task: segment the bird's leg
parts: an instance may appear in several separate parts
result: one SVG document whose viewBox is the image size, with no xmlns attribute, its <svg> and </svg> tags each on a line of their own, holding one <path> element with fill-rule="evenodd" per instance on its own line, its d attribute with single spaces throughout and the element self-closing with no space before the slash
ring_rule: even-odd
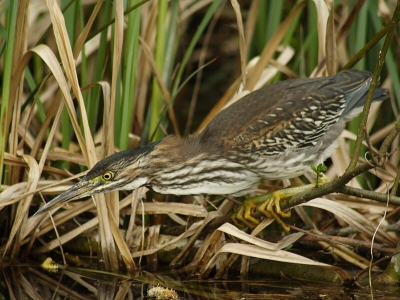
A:
<svg viewBox="0 0 400 300">
<path fill-rule="evenodd" d="M 276 220 L 281 227 L 288 233 L 291 229 L 283 222 L 282 218 L 287 218 L 291 216 L 290 211 L 285 212 L 281 210 L 280 204 L 281 200 L 289 198 L 294 195 L 310 189 L 328 182 L 329 180 L 326 175 L 321 175 L 316 183 L 300 186 L 289 187 L 289 188 L 278 190 L 274 192 L 252 197 L 245 200 L 239 208 L 231 218 L 237 227 L 243 227 L 243 224 L 250 228 L 253 228 L 261 222 L 252 216 L 252 209 L 256 208 L 260 212 L 268 218 L 272 218 Z M 292 182 L 296 185 L 297 183 Z"/>
<path fill-rule="evenodd" d="M 298 193 L 311 188 L 315 186 L 314 184 L 309 184 L 311 185 L 307 185 L 296 187 L 292 187 L 276 191 L 272 193 L 269 197 L 265 197 L 265 195 L 256 196 L 264 200 L 262 204 L 256 209 L 267 217 L 272 216 L 277 222 L 284 230 L 287 234 L 291 229 L 283 222 L 282 218 L 288 218 L 292 215 L 290 211 L 285 212 L 281 210 L 280 204 L 281 200 L 289 198 Z"/>
<path fill-rule="evenodd" d="M 286 232 L 290 232 L 290 228 L 283 222 L 282 218 L 289 218 L 291 215 L 290 211 L 285 212 L 281 210 L 280 204 L 281 200 L 289 198 L 294 195 L 321 185 L 325 183 L 329 182 L 329 178 L 325 174 L 321 174 L 317 178 L 316 183 L 300 186 L 296 186 L 283 189 L 273 192 L 268 198 L 264 195 L 257 196 L 266 200 L 256 209 L 269 218 L 270 214 L 281 226 Z"/>
<path fill-rule="evenodd" d="M 253 217 L 252 214 L 252 210 L 255 209 L 261 204 L 265 202 L 265 199 L 257 196 L 256 197 L 252 197 L 245 199 L 238 209 L 231 217 L 232 222 L 238 227 L 240 228 L 245 227 L 242 225 L 244 225 L 250 228 L 255 228 L 260 222 L 258 219 Z M 261 196 L 264 196 L 268 198 L 271 196 L 271 192 Z M 273 218 L 272 214 L 267 218 Z"/>
</svg>

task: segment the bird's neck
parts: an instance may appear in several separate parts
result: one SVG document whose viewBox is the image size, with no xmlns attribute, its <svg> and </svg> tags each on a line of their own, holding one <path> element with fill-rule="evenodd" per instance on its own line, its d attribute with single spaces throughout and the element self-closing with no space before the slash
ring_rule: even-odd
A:
<svg viewBox="0 0 400 300">
<path fill-rule="evenodd" d="M 184 138 L 169 136 L 160 141 L 154 148 L 147 162 L 151 164 L 152 173 L 147 176 L 148 180 L 147 185 L 155 191 L 164 194 L 186 195 L 205 194 L 243 194 L 243 192 L 253 188 L 257 180 L 255 174 L 243 168 L 240 164 L 227 160 L 223 156 L 213 153 L 202 139 L 202 135 L 196 135 Z M 228 180 L 224 177 L 227 176 Z"/>
<path fill-rule="evenodd" d="M 186 165 L 190 162 L 195 163 L 194 159 L 200 161 L 201 157 L 200 156 L 201 151 L 198 141 L 198 136 L 194 135 L 184 138 L 176 136 L 171 135 L 164 138 L 158 142 L 154 149 L 151 153 L 149 163 L 153 164 L 152 169 L 162 173 L 164 171 L 173 168 L 177 168 Z"/>
</svg>

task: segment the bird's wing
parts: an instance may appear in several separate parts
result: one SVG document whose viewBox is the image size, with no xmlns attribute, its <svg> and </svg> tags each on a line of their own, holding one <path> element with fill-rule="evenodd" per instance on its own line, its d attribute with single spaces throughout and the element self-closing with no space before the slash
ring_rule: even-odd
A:
<svg viewBox="0 0 400 300">
<path fill-rule="evenodd" d="M 238 150 L 268 156 L 282 153 L 288 149 L 294 151 L 314 146 L 330 127 L 336 123 L 345 111 L 349 111 L 348 104 L 359 103 L 359 99 L 364 96 L 368 89 L 368 84 L 364 83 L 369 77 L 369 73 L 363 72 L 359 74 L 357 70 L 354 74 L 347 71 L 333 76 L 321 78 L 294 80 L 289 80 L 268 86 L 249 94 L 223 111 L 210 122 L 210 126 L 220 131 L 221 138 L 228 142 L 227 144 Z"/>
</svg>

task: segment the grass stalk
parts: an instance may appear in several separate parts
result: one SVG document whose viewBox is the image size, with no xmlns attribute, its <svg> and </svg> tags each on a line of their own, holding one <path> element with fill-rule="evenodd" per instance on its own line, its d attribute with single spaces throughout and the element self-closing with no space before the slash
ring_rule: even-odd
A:
<svg viewBox="0 0 400 300">
<path fill-rule="evenodd" d="M 5 2 L 8 7 L 6 12 L 7 32 L 7 40 L 5 45 L 5 49 L 3 61 L 4 64 L 2 80 L 2 95 L 0 111 L 0 121 L 1 119 L 0 128 L 0 187 L 4 183 L 3 178 L 5 174 L 4 163 L 4 155 L 5 155 L 8 138 L 8 134 L 10 117 L 10 106 L 12 106 L 12 99 L 10 99 L 11 91 L 11 84 L 14 60 L 15 48 L 15 39 L 17 22 L 18 14 L 17 16 L 19 2 L 10 0 Z"/>
</svg>

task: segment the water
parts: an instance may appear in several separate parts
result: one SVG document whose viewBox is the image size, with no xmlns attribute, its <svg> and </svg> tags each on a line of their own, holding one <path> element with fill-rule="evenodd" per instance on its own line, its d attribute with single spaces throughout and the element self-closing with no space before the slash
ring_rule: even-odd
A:
<svg viewBox="0 0 400 300">
<path fill-rule="evenodd" d="M 134 275 L 113 274 L 108 272 L 89 269 L 68 267 L 50 272 L 38 267 L 23 266 L 19 267 L 8 268 L 2 271 L 0 277 L 0 299 L 156 299 L 147 297 L 148 291 L 154 287 L 163 287 L 175 290 L 180 299 L 327 299 L 371 299 L 370 292 L 367 287 L 344 288 L 340 283 L 316 282 L 310 282 L 285 278 L 278 279 L 264 278 L 255 278 L 247 280 L 234 279 L 226 280 L 202 280 L 185 276 L 178 273 L 162 273 L 152 274 L 144 271 Z M 375 286 L 373 291 L 374 299 L 398 299 L 400 292 L 400 287 L 379 287 Z"/>
</svg>

